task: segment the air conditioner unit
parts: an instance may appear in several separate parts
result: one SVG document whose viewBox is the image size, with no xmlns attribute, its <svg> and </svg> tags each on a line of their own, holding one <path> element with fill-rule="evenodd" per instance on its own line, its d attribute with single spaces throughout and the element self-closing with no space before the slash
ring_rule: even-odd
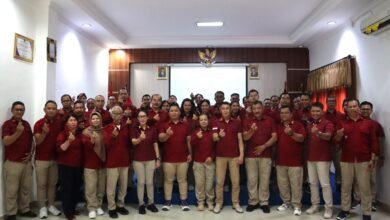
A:
<svg viewBox="0 0 390 220">
<path fill-rule="evenodd" d="M 390 29 L 390 10 L 386 10 L 381 13 L 378 13 L 371 16 L 362 21 L 360 27 L 361 27 L 361 31 L 363 34 L 370 35 L 375 35 L 387 30 Z"/>
</svg>

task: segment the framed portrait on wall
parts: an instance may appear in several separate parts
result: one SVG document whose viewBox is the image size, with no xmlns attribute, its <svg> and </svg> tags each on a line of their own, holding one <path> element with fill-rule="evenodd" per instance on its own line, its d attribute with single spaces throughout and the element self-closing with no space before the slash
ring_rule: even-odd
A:
<svg viewBox="0 0 390 220">
<path fill-rule="evenodd" d="M 169 69 L 169 67 L 167 66 L 158 66 L 157 69 L 157 79 L 160 80 L 164 80 L 168 79 Z"/>
<path fill-rule="evenodd" d="M 247 73 L 249 77 L 249 79 L 256 80 L 260 79 L 259 65 L 258 64 L 256 65 L 251 65 L 247 66 Z"/>
<path fill-rule="evenodd" d="M 33 62 L 34 54 L 34 40 L 19 34 L 15 33 L 14 46 L 14 58 L 28 62 Z"/>
<path fill-rule="evenodd" d="M 57 49 L 56 44 L 56 40 L 49 38 L 47 38 L 47 61 L 56 63 Z"/>
</svg>

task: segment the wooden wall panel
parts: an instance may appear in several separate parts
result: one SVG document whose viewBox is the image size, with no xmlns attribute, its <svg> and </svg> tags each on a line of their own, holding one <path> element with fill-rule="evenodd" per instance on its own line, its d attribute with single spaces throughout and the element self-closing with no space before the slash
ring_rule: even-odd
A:
<svg viewBox="0 0 390 220">
<path fill-rule="evenodd" d="M 289 91 L 301 91 L 301 84 L 303 84 L 305 89 L 306 87 L 307 74 L 309 73 L 309 52 L 307 48 L 217 48 L 217 63 L 286 63 L 287 67 L 287 86 Z M 197 52 L 197 48 L 166 48 L 162 49 L 127 49 L 119 50 L 111 49 L 109 55 L 109 82 L 112 82 L 114 91 L 119 88 L 123 88 L 123 82 L 127 82 L 129 85 L 130 73 L 129 66 L 133 63 L 199 63 L 200 61 Z"/>
</svg>

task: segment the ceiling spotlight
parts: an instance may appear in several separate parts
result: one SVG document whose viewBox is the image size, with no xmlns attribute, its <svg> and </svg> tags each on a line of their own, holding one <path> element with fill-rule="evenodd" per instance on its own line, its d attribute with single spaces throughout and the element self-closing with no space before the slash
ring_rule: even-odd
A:
<svg viewBox="0 0 390 220">
<path fill-rule="evenodd" d="M 335 25 L 336 23 L 336 21 L 330 21 L 326 23 L 329 25 Z"/>
<path fill-rule="evenodd" d="M 82 27 L 87 28 L 91 28 L 92 26 L 92 25 L 88 23 L 84 23 L 83 25 L 82 23 Z"/>
<path fill-rule="evenodd" d="M 198 22 L 196 23 L 198 27 L 221 27 L 223 26 L 223 22 L 219 21 L 216 21 L 212 22 Z"/>
</svg>

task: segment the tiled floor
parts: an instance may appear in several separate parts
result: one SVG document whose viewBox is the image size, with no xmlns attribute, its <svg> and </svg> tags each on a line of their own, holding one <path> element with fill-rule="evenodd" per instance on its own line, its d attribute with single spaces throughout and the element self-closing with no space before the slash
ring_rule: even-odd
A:
<svg viewBox="0 0 390 220">
<path fill-rule="evenodd" d="M 318 220 L 323 219 L 322 215 L 322 211 L 312 215 L 308 215 L 303 212 L 301 216 L 293 216 L 291 209 L 285 212 L 279 212 L 276 210 L 276 206 L 271 207 L 271 214 L 264 214 L 260 209 L 250 213 L 246 212 L 239 214 L 232 210 L 231 206 L 226 206 L 219 215 L 208 211 L 197 211 L 195 206 L 191 206 L 191 211 L 187 212 L 182 212 L 179 206 L 175 206 L 168 212 L 161 211 L 161 205 L 157 205 L 160 211 L 157 213 L 151 213 L 149 212 L 145 215 L 139 215 L 137 208 L 133 203 L 129 206 L 125 206 L 130 210 L 130 215 L 126 216 L 119 216 L 118 220 L 131 219 L 141 219 L 145 220 L 164 219 L 172 219 L 195 220 L 207 219 L 208 220 L 226 220 L 255 219 L 265 219 L 280 220 L 284 219 L 289 220 L 295 219 L 310 220 Z M 371 215 L 373 220 L 383 220 L 390 219 L 390 213 L 379 210 Z M 351 211 L 351 216 L 347 219 L 353 220 L 362 219 L 359 208 L 356 210 Z M 82 220 L 89 220 L 89 219 L 85 210 L 81 215 L 77 216 L 77 219 Z M 63 215 L 56 217 L 49 216 L 48 220 L 60 220 L 65 219 Z M 335 207 L 333 219 L 335 219 L 340 207 Z M 103 219 L 109 219 L 108 214 L 96 218 L 96 220 Z M 22 218 L 22 220 L 30 220 L 32 219 Z M 304 207 L 303 210 L 304 211 L 309 207 Z"/>
</svg>

